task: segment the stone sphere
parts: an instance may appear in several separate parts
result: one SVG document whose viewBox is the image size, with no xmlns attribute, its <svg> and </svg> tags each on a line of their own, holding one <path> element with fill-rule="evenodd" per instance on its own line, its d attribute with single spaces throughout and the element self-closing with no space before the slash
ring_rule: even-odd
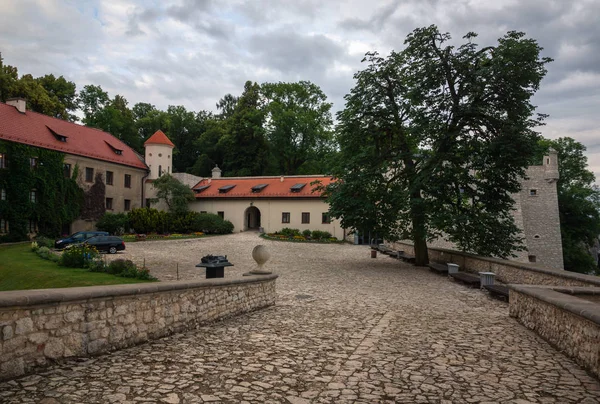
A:
<svg viewBox="0 0 600 404">
<path fill-rule="evenodd" d="M 270 254 L 267 249 L 264 245 L 258 245 L 253 248 L 252 255 L 253 259 L 257 262 L 258 266 L 261 267 L 269 260 L 270 256 Z"/>
</svg>

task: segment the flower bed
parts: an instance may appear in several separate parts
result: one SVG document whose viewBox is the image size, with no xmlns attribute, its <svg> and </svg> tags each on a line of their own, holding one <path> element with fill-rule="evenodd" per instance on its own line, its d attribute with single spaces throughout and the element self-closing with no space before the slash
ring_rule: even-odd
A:
<svg viewBox="0 0 600 404">
<path fill-rule="evenodd" d="M 158 234 L 154 233 L 146 234 L 126 234 L 122 236 L 123 240 L 129 242 L 141 241 L 150 240 L 172 240 L 181 239 L 200 238 L 205 236 L 205 234 L 201 232 L 194 232 L 196 233 L 184 234 L 180 234 L 176 233 L 172 234 Z"/>
<path fill-rule="evenodd" d="M 344 241 L 339 240 L 334 237 L 332 237 L 317 239 L 308 238 L 302 235 L 287 235 L 279 233 L 265 233 L 260 235 L 262 238 L 270 240 L 282 241 L 295 242 L 318 243 L 343 243 Z"/>
</svg>

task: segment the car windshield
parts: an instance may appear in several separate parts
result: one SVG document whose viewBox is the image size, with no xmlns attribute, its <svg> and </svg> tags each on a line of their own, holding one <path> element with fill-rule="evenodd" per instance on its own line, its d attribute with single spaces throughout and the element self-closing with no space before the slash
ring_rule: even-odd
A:
<svg viewBox="0 0 600 404">
<path fill-rule="evenodd" d="M 83 240 L 84 238 L 84 234 L 82 233 L 77 233 L 72 236 L 73 239 L 79 241 L 79 240 Z"/>
</svg>

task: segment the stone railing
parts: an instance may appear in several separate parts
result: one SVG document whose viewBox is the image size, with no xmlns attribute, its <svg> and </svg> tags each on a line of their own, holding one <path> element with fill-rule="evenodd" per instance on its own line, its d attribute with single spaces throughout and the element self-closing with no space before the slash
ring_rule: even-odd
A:
<svg viewBox="0 0 600 404">
<path fill-rule="evenodd" d="M 217 279 L 197 281 L 180 281 L 140 284 L 0 292 L 0 380 L 11 378 L 28 373 L 53 361 L 69 357 L 94 355 L 125 347 L 193 328 L 200 324 L 254 310 L 274 304 L 276 295 L 275 286 L 276 275 L 247 276 L 241 279 Z"/>
<path fill-rule="evenodd" d="M 600 379 L 600 289 L 592 287 L 577 287 L 571 288 L 510 285 L 509 314 L 526 327 L 534 331 L 547 341 L 572 358 L 591 373 Z"/>
<path fill-rule="evenodd" d="M 460 271 L 476 273 L 483 272 L 494 272 L 498 281 L 508 284 L 546 285 L 551 286 L 583 286 L 600 287 L 600 277 L 582 274 L 561 270 L 548 269 L 532 264 L 527 264 L 506 260 L 479 256 L 452 250 L 437 248 L 428 248 L 430 262 L 453 263 L 460 265 Z M 391 243 L 391 247 L 395 250 L 402 250 L 414 256 L 414 248 L 412 244 L 404 242 Z"/>
</svg>

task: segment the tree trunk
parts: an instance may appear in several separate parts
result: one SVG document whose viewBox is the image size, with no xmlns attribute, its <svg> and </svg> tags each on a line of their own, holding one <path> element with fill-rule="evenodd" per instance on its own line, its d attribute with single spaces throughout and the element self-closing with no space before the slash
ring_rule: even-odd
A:
<svg viewBox="0 0 600 404">
<path fill-rule="evenodd" d="M 419 189 L 411 195 L 411 203 L 412 239 L 414 247 L 415 259 L 415 266 L 425 266 L 429 263 L 428 254 L 428 250 L 426 242 L 425 215 L 425 212 L 421 195 Z"/>
</svg>

